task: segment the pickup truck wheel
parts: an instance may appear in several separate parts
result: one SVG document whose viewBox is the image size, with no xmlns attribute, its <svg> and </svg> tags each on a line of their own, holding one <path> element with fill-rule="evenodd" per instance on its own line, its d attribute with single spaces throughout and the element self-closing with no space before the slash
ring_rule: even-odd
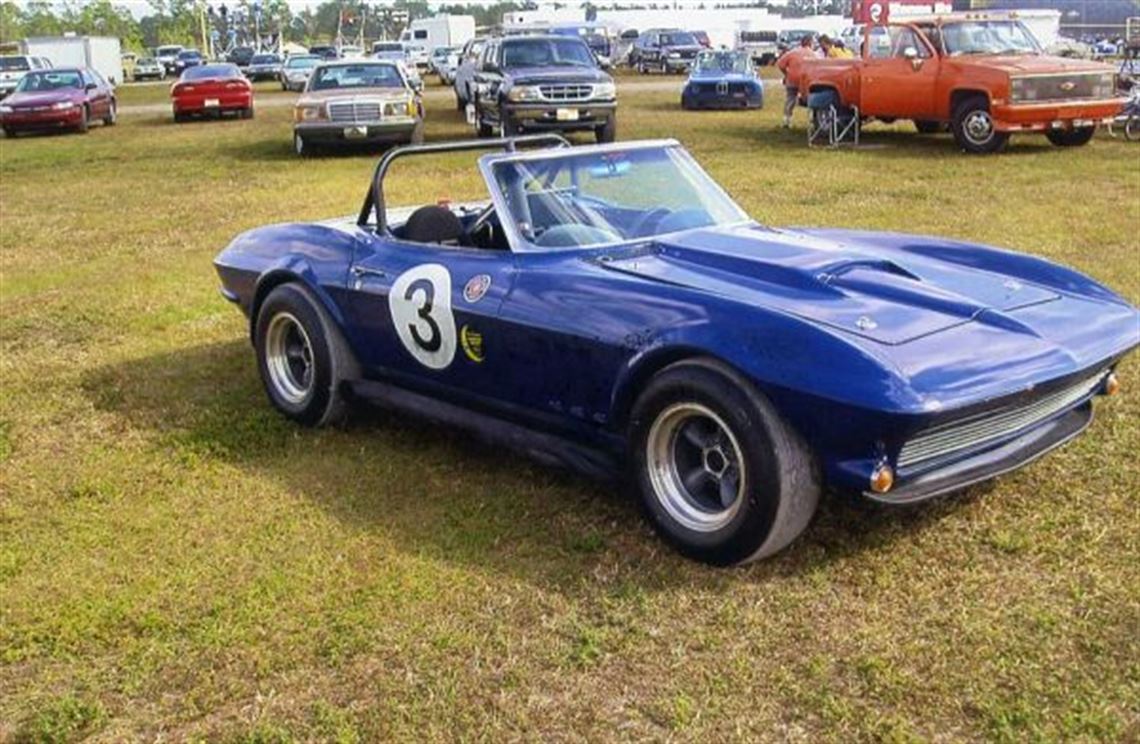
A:
<svg viewBox="0 0 1140 744">
<path fill-rule="evenodd" d="M 986 154 L 1000 152 L 1008 144 L 1009 134 L 996 131 L 987 100 L 980 95 L 963 100 L 954 111 L 952 122 L 952 131 L 957 143 L 964 151 L 974 154 Z"/>
<path fill-rule="evenodd" d="M 615 141 L 616 137 L 616 116 L 610 116 L 603 125 L 595 128 L 595 138 L 598 143 L 609 143 Z"/>
<path fill-rule="evenodd" d="M 1060 147 L 1077 147 L 1087 145 L 1091 140 L 1095 133 L 1095 127 L 1081 127 L 1068 130 L 1046 130 L 1046 138 L 1054 145 Z"/>
<path fill-rule="evenodd" d="M 914 126 L 918 133 L 927 135 L 932 134 L 936 134 L 945 131 L 946 127 L 943 123 L 937 121 L 921 120 L 914 120 Z"/>
<path fill-rule="evenodd" d="M 346 408 L 341 383 L 357 376 L 356 363 L 338 328 L 320 303 L 298 284 L 288 283 L 274 288 L 263 302 L 257 316 L 255 330 L 255 346 L 260 376 L 271 404 L 287 417 L 303 425 L 316 427 L 339 422 L 345 418 Z"/>
<path fill-rule="evenodd" d="M 821 488 L 816 464 L 809 449 L 760 392 L 731 368 L 710 359 L 681 361 L 662 370 L 650 381 L 634 406 L 628 438 L 643 510 L 660 535 L 688 557 L 718 565 L 731 565 L 767 557 L 786 547 L 806 528 L 817 507 Z"/>
</svg>

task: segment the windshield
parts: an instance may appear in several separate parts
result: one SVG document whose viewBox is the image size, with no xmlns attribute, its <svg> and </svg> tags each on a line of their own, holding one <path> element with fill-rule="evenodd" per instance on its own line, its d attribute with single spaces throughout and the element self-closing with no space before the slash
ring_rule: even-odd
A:
<svg viewBox="0 0 1140 744">
<path fill-rule="evenodd" d="M 751 43 L 774 42 L 777 38 L 777 33 L 772 31 L 745 31 L 740 33 L 740 40 L 745 43 Z"/>
<path fill-rule="evenodd" d="M 169 46 L 167 47 L 158 47 L 155 53 L 159 56 L 172 56 L 177 54 L 182 51 L 182 47 L 178 46 Z"/>
<path fill-rule="evenodd" d="M 694 35 L 687 32 L 674 32 L 660 35 L 660 44 L 664 46 L 698 46 L 699 43 Z"/>
<path fill-rule="evenodd" d="M 30 69 L 27 59 L 23 57 L 0 57 L 0 71 L 26 71 Z"/>
<path fill-rule="evenodd" d="M 274 55 L 254 55 L 251 60 L 251 64 L 275 64 L 280 60 Z"/>
<path fill-rule="evenodd" d="M 296 69 L 310 69 L 316 66 L 321 60 L 317 57 L 292 57 L 286 63 L 286 67 Z"/>
<path fill-rule="evenodd" d="M 184 60 L 195 59 L 200 59 L 202 55 L 200 52 L 194 51 L 185 51 L 178 54 L 178 59 Z"/>
<path fill-rule="evenodd" d="M 942 42 L 948 55 L 1037 53 L 1041 51 L 1037 41 L 1021 22 L 1012 20 L 1000 21 L 984 21 L 978 20 L 944 24 L 941 29 Z"/>
<path fill-rule="evenodd" d="M 509 217 L 524 238 L 535 247 L 548 249 L 593 246 L 643 239 L 694 228 L 737 223 L 747 220 L 747 216 L 679 146 L 665 146 L 603 151 L 577 155 L 555 154 L 549 157 L 510 159 L 492 163 L 493 176 L 509 207 Z"/>
<path fill-rule="evenodd" d="M 22 92 L 44 92 L 62 89 L 84 89 L 84 84 L 80 75 L 77 71 L 45 71 L 43 72 L 30 72 L 22 78 L 15 90 Z"/>
<path fill-rule="evenodd" d="M 750 58 L 747 54 L 734 52 L 718 51 L 714 52 L 704 52 L 699 55 L 694 66 L 697 72 L 748 73 L 752 71 Z"/>
<path fill-rule="evenodd" d="M 790 30 L 786 31 L 780 32 L 780 37 L 789 42 L 798 42 L 803 38 L 812 34 L 813 32 L 809 30 Z"/>
<path fill-rule="evenodd" d="M 595 63 L 592 55 L 586 45 L 579 40 L 569 39 L 526 39 L 514 40 L 503 44 L 503 59 L 502 64 L 504 68 L 514 68 L 560 66 L 578 66 L 593 67 Z"/>
<path fill-rule="evenodd" d="M 138 60 L 137 65 L 140 66 L 152 66 L 157 64 L 156 60 L 152 58 L 146 57 Z"/>
<path fill-rule="evenodd" d="M 310 82 L 309 91 L 336 89 L 378 87 L 404 87 L 404 82 L 398 69 L 393 64 L 355 64 L 351 65 L 337 65 L 318 68 Z"/>
<path fill-rule="evenodd" d="M 242 76 L 239 70 L 234 64 L 216 64 L 214 65 L 204 65 L 187 68 L 182 74 L 181 79 L 185 81 L 193 80 L 212 79 L 221 79 L 236 78 Z"/>
</svg>

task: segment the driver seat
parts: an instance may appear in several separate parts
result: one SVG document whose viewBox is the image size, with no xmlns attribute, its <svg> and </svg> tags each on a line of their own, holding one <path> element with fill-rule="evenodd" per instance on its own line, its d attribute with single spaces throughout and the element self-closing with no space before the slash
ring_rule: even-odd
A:
<svg viewBox="0 0 1140 744">
<path fill-rule="evenodd" d="M 436 205 L 426 205 L 415 210 L 408 219 L 403 228 L 403 236 L 406 240 L 424 243 L 457 244 L 463 234 L 463 227 L 459 219 L 450 209 Z"/>
</svg>

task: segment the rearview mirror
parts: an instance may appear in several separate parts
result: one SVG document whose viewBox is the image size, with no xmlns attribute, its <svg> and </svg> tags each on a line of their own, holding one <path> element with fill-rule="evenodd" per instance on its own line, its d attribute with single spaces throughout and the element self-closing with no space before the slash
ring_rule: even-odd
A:
<svg viewBox="0 0 1140 744">
<path fill-rule="evenodd" d="M 606 159 L 601 164 L 589 167 L 588 171 L 592 179 L 601 179 L 621 176 L 627 174 L 631 169 L 631 163 L 627 160 L 620 160 Z"/>
</svg>

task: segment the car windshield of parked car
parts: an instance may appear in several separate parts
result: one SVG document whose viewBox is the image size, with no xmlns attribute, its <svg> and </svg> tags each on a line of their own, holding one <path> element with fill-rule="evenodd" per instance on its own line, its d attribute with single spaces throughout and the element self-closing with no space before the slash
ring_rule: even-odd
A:
<svg viewBox="0 0 1140 744">
<path fill-rule="evenodd" d="M 270 65 L 280 62 L 276 55 L 268 54 L 259 54 L 261 55 L 256 55 L 251 58 L 251 64 L 258 65 Z"/>
<path fill-rule="evenodd" d="M 204 65 L 187 68 L 182 74 L 182 80 L 187 81 L 207 79 L 222 79 L 237 78 L 241 76 L 240 70 L 233 64 L 217 64 L 213 65 Z"/>
<path fill-rule="evenodd" d="M 139 59 L 136 64 L 139 66 L 157 66 L 157 61 L 153 58 L 145 57 Z"/>
<path fill-rule="evenodd" d="M 746 74 L 752 71 L 750 58 L 747 54 L 743 53 L 717 51 L 715 52 L 702 52 L 698 57 L 695 64 L 696 72 L 717 73 L 739 73 Z"/>
<path fill-rule="evenodd" d="M 317 66 L 321 60 L 318 56 L 304 56 L 302 57 L 292 57 L 287 60 L 285 67 L 291 69 L 311 69 Z"/>
<path fill-rule="evenodd" d="M 404 87 L 404 81 L 395 64 L 372 64 L 335 65 L 318 68 L 310 81 L 309 91 L 337 89 L 387 87 Z"/>
<path fill-rule="evenodd" d="M 498 160 L 491 165 L 495 181 L 509 208 L 509 218 L 532 250 L 596 246 L 649 238 L 692 228 L 741 223 L 749 218 L 682 148 L 675 146 L 656 146 L 602 151 L 572 155 L 559 153 L 546 156 Z"/>
<path fill-rule="evenodd" d="M 17 71 L 26 71 L 31 68 L 26 58 L 22 57 L 0 57 L 0 71 L 8 72 Z"/>
<path fill-rule="evenodd" d="M 942 42 L 948 55 L 952 56 L 982 54 L 1036 54 L 1041 52 L 1040 47 L 1032 35 L 1020 21 L 985 21 L 979 20 L 945 24 L 941 28 Z"/>
<path fill-rule="evenodd" d="M 594 58 L 585 44 L 578 39 L 519 39 L 503 44 L 503 68 L 517 68 L 563 66 L 574 66 L 591 67 L 595 66 Z"/>
<path fill-rule="evenodd" d="M 22 78 L 16 88 L 17 92 L 45 92 L 64 89 L 83 89 L 84 85 L 81 75 L 75 71 L 45 71 L 43 72 L 30 72 Z"/>
<path fill-rule="evenodd" d="M 178 53 L 178 59 L 186 60 L 197 59 L 201 59 L 202 56 L 200 52 L 196 51 L 186 51 Z"/>
<path fill-rule="evenodd" d="M 693 34 L 686 32 L 674 32 L 660 35 L 660 44 L 663 46 L 698 46 L 699 42 Z"/>
<path fill-rule="evenodd" d="M 156 54 L 159 56 L 175 55 L 182 51 L 182 47 L 178 46 L 166 46 L 156 48 Z"/>
</svg>

